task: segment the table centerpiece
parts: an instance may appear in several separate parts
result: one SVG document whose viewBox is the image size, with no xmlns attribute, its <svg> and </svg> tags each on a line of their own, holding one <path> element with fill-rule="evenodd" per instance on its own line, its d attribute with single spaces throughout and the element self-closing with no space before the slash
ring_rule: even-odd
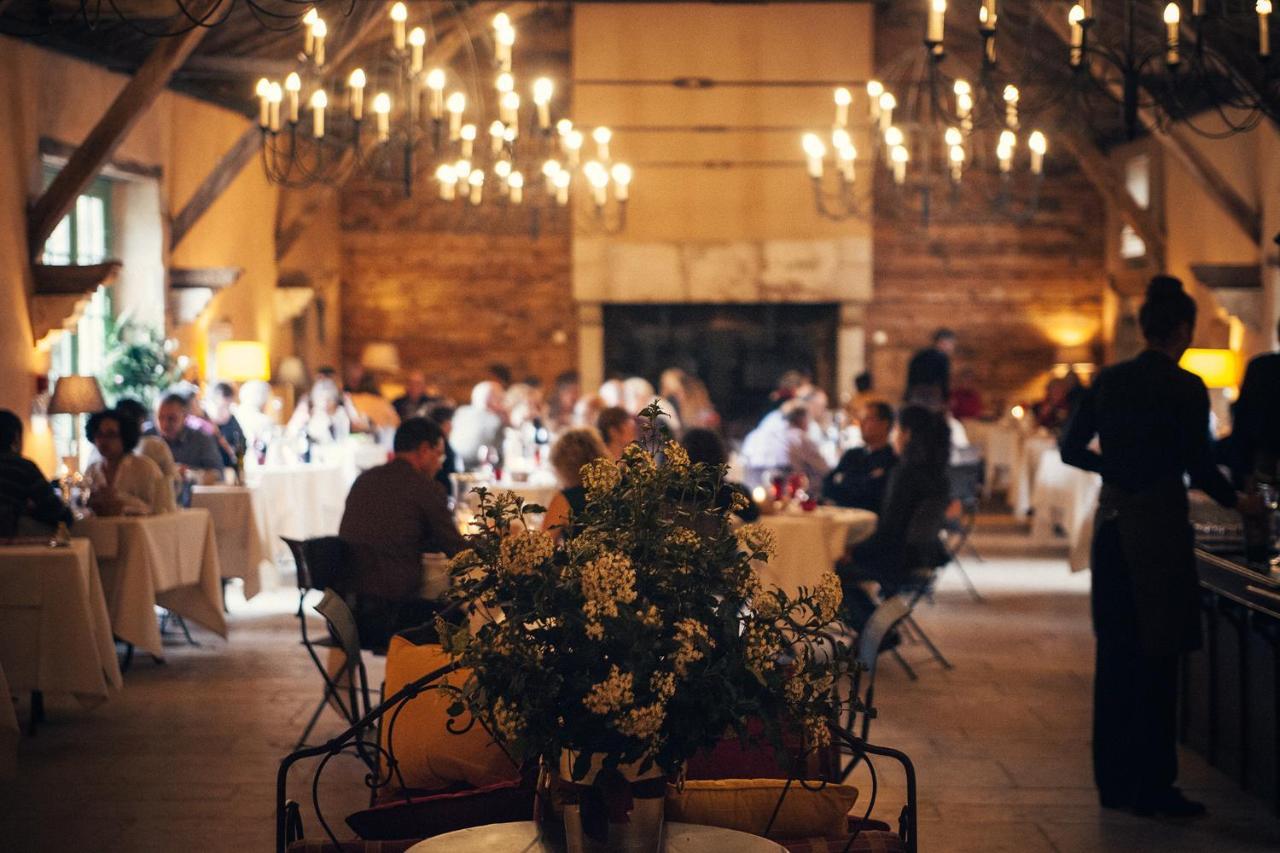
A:
<svg viewBox="0 0 1280 853">
<path fill-rule="evenodd" d="M 748 720 L 780 751 L 786 736 L 798 735 L 809 750 L 829 745 L 828 723 L 841 713 L 834 681 L 852 666 L 848 648 L 832 641 L 842 594 L 839 579 L 829 571 L 814 588 L 792 594 L 763 588 L 752 565 L 773 555 L 773 534 L 757 524 L 737 526 L 733 512 L 746 497 L 723 487 L 724 467 L 691 463 L 683 447 L 666 436 L 657 404 L 642 412 L 642 437 L 619 460 L 597 459 L 581 469 L 588 500 L 560 537 L 525 525 L 525 516 L 543 511 L 510 494 L 480 492 L 472 546 L 452 559 L 453 598 L 472 618 L 463 626 L 439 623 L 442 645 L 467 673 L 450 713 L 475 716 L 517 761 L 540 764 L 553 776 L 562 801 L 569 850 L 660 850 L 666 780 L 679 778 L 686 760 L 732 733 L 748 738 Z"/>
</svg>

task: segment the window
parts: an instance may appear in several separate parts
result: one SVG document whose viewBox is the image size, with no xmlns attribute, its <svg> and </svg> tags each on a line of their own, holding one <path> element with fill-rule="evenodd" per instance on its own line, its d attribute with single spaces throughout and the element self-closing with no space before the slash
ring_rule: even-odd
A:
<svg viewBox="0 0 1280 853">
<path fill-rule="evenodd" d="M 57 226 L 43 248 L 42 262 L 51 265 L 85 265 L 99 263 L 107 259 L 110 253 L 111 235 L 111 182 L 99 177 L 77 201 L 72 210 Z M 100 375 L 105 363 L 107 322 L 113 314 L 111 292 L 108 287 L 99 287 L 91 298 L 74 331 L 61 337 L 51 351 L 50 374 L 51 383 L 60 376 L 75 374 Z M 60 452 L 71 444 L 71 425 L 61 418 L 53 418 L 53 430 Z M 45 167 L 46 186 L 58 172 L 57 168 Z"/>
</svg>

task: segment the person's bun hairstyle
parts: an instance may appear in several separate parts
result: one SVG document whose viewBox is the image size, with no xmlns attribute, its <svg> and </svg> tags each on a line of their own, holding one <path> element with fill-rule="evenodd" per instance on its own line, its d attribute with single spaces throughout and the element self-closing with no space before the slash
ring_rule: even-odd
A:
<svg viewBox="0 0 1280 853">
<path fill-rule="evenodd" d="M 1139 312 L 1139 322 L 1145 337 L 1150 344 L 1161 345 L 1169 342 L 1183 325 L 1188 325 L 1194 329 L 1197 313 L 1196 303 L 1186 292 L 1181 281 L 1175 277 L 1160 275 L 1152 278 L 1146 290 L 1146 298 Z"/>
</svg>

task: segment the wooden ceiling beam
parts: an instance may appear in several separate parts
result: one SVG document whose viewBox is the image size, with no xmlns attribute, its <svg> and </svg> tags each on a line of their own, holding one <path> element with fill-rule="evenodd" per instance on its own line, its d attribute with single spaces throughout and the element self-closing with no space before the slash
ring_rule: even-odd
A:
<svg viewBox="0 0 1280 853">
<path fill-rule="evenodd" d="M 102 117 L 31 209 L 29 218 L 28 245 L 31 258 L 36 258 L 57 225 L 70 210 L 76 199 L 87 187 L 127 134 L 167 85 L 172 75 L 184 62 L 208 31 L 206 27 L 195 27 L 184 34 L 160 40 L 143 64 L 125 85 Z M 218 0 L 195 0 L 190 7 L 191 15 L 202 17 L 212 9 Z"/>
<path fill-rule="evenodd" d="M 170 245 L 171 251 L 181 243 L 199 221 L 231 184 L 249 162 L 256 158 L 262 146 L 263 134 L 257 124 L 250 124 L 238 139 L 208 174 L 173 220 L 171 226 Z M 369 15 L 360 25 L 352 39 L 343 42 L 332 54 L 326 64 L 326 70 L 321 79 L 322 85 L 340 71 L 343 64 L 372 34 L 378 25 L 384 21 L 386 8 L 391 4 L 388 0 L 377 5 Z"/>
<path fill-rule="evenodd" d="M 1215 202 L 1254 244 L 1260 244 L 1262 236 L 1262 218 L 1259 210 L 1242 197 L 1210 161 L 1200 152 L 1170 129 L 1163 126 L 1152 108 L 1139 105 L 1138 116 L 1144 127 L 1186 170 L 1199 187 Z M 1065 57 L 1069 35 L 1065 16 L 1058 13 L 1060 9 L 1037 6 L 1041 19 L 1054 33 L 1062 44 Z M 1112 97 L 1123 99 L 1123 86 L 1097 68 L 1098 60 L 1092 58 L 1088 71 L 1105 84 Z"/>
</svg>

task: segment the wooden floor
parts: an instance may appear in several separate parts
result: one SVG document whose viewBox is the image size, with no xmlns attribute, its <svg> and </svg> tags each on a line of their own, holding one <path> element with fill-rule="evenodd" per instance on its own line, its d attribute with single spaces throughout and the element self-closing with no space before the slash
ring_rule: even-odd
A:
<svg viewBox="0 0 1280 853">
<path fill-rule="evenodd" d="M 877 686 L 881 716 L 872 729 L 872 740 L 902 748 L 914 758 L 920 776 L 921 850 L 930 853 L 1075 851 L 1274 851 L 1280 848 L 1280 820 L 1195 756 L 1183 754 L 1182 783 L 1188 793 L 1209 803 L 1210 817 L 1183 825 L 1100 810 L 1092 787 L 1089 754 L 1092 648 L 1087 609 L 1087 575 L 1071 576 L 1061 556 L 1030 554 L 1017 537 L 988 534 L 981 541 L 988 561 L 968 565 L 987 602 L 972 602 L 949 571 L 933 605 L 923 605 L 917 616 L 956 666 L 949 672 L 926 660 L 923 647 L 908 643 L 902 649 L 921 677 L 913 683 L 891 659 L 883 659 Z M 272 847 L 276 762 L 289 750 L 318 699 L 318 680 L 296 639 L 292 595 L 264 594 L 249 605 L 233 603 L 229 643 L 198 634 L 202 648 L 173 647 L 164 667 L 140 658 L 126 676 L 126 690 L 114 701 L 92 710 L 51 702 L 48 721 L 36 737 L 22 739 L 17 780 L 0 783 L 0 851 L 261 851 Z M 326 812 L 339 818 L 362 804 L 359 766 L 349 758 L 336 769 L 325 792 Z M 901 777 L 883 763 L 876 815 L 891 820 L 901 803 Z M 336 717 L 325 714 L 322 734 L 338 731 Z M 381 661 L 370 661 L 370 680 L 381 681 Z M 291 790 L 299 799 L 307 795 L 300 776 Z M 869 796 L 869 779 L 860 771 L 856 784 Z"/>
</svg>

